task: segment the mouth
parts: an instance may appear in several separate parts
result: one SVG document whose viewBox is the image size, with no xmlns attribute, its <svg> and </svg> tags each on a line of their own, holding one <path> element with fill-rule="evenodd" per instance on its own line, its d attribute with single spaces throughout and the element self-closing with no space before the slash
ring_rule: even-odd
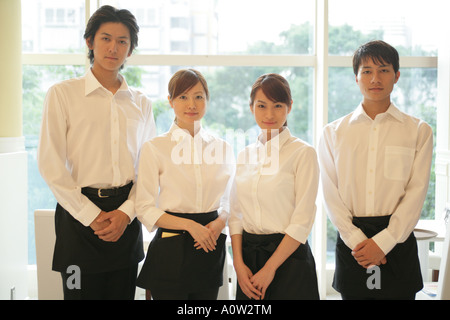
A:
<svg viewBox="0 0 450 320">
<path fill-rule="evenodd" d="M 375 87 L 373 88 L 369 88 L 370 91 L 378 92 L 383 90 L 383 88 L 379 87 Z"/>
<path fill-rule="evenodd" d="M 268 126 L 272 126 L 276 124 L 276 122 L 272 121 L 263 121 L 263 125 L 264 124 Z"/>
<path fill-rule="evenodd" d="M 196 112 L 186 112 L 185 115 L 189 117 L 194 117 L 198 115 L 198 113 Z"/>
</svg>

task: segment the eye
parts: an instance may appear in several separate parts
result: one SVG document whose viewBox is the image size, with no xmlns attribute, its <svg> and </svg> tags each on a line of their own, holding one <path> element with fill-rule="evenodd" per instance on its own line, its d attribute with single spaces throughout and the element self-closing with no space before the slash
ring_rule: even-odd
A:
<svg viewBox="0 0 450 320">
<path fill-rule="evenodd" d="M 204 97 L 200 95 L 196 96 L 197 101 L 198 100 L 200 100 L 204 99 Z"/>
<path fill-rule="evenodd" d="M 284 106 L 281 104 L 277 104 L 276 103 L 275 108 L 281 108 Z"/>
</svg>

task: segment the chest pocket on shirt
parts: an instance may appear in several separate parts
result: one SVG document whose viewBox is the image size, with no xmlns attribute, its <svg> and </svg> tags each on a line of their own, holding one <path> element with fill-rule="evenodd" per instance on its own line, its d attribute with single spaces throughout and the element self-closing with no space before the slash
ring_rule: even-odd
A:
<svg viewBox="0 0 450 320">
<path fill-rule="evenodd" d="M 384 175 L 386 179 L 404 181 L 408 179 L 414 161 L 415 149 L 411 148 L 394 146 L 386 146 L 385 149 Z"/>
</svg>

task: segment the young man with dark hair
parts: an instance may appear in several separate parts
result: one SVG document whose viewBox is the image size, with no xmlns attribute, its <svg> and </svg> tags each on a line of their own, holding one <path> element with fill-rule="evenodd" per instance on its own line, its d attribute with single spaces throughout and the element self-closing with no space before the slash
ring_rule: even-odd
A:
<svg viewBox="0 0 450 320">
<path fill-rule="evenodd" d="M 96 11 L 88 22 L 85 35 L 91 66 L 85 76 L 64 81 L 51 87 L 45 99 L 40 140 L 38 151 L 38 164 L 41 174 L 53 193 L 58 203 L 55 213 L 55 225 L 56 239 L 52 269 L 62 274 L 64 299 L 134 299 L 137 264 L 144 258 L 141 225 L 135 217 L 135 191 L 136 169 L 141 145 L 156 134 L 151 102 L 144 94 L 129 87 L 119 72 L 137 44 L 137 35 L 139 28 L 133 15 L 128 10 L 119 10 L 109 6 L 103 6 Z"/>
<path fill-rule="evenodd" d="M 338 230 L 336 249 L 336 267 L 333 286 L 345 299 L 413 299 L 423 285 L 417 253 L 417 246 L 413 230 L 419 220 L 429 181 L 433 144 L 432 128 L 423 121 L 401 111 L 391 102 L 390 95 L 400 76 L 398 52 L 393 47 L 382 41 L 372 41 L 361 46 L 354 54 L 353 65 L 356 82 L 363 96 L 361 104 L 351 113 L 325 126 L 319 146 L 319 155 L 324 198 L 329 217 Z"/>
</svg>

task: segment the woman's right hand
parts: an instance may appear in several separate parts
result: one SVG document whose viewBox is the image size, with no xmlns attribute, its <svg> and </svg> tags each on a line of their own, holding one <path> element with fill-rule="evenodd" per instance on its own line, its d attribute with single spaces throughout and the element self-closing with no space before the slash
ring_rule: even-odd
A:
<svg viewBox="0 0 450 320">
<path fill-rule="evenodd" d="M 196 222 L 191 220 L 191 222 L 187 230 L 193 238 L 195 242 L 195 247 L 201 248 L 206 252 L 215 250 L 216 244 L 217 244 L 216 239 L 214 232 L 210 229 Z"/>
<path fill-rule="evenodd" d="M 254 287 L 250 280 L 253 276 L 253 274 L 249 268 L 243 263 L 237 264 L 235 262 L 234 266 L 236 272 L 237 280 L 242 291 L 249 299 L 260 300 L 262 295 L 262 292 L 258 290 L 258 289 Z"/>
</svg>

